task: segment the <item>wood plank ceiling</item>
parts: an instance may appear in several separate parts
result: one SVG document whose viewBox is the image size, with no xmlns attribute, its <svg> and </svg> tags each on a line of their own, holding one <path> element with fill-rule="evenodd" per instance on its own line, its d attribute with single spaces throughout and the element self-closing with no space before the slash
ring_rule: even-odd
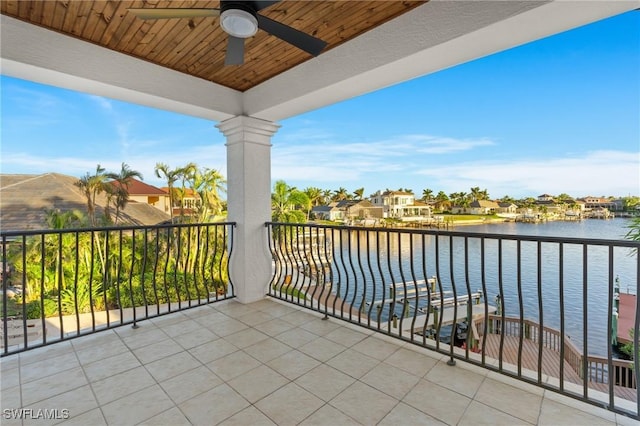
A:
<svg viewBox="0 0 640 426">
<path fill-rule="evenodd" d="M 1 0 L 0 13 L 71 36 L 181 72 L 185 73 L 241 91 L 245 91 L 313 57 L 309 54 L 261 30 L 254 36 L 245 41 L 245 61 L 243 65 L 224 65 L 227 35 L 219 25 L 218 18 L 198 18 L 168 19 L 151 21 L 138 19 L 127 9 L 144 7 L 199 8 L 219 8 L 219 1 L 97 1 L 77 0 L 13 1 Z M 355 37 L 420 5 L 425 1 L 294 1 L 285 0 L 263 9 L 260 14 L 326 41 L 328 44 L 323 53 Z"/>
</svg>

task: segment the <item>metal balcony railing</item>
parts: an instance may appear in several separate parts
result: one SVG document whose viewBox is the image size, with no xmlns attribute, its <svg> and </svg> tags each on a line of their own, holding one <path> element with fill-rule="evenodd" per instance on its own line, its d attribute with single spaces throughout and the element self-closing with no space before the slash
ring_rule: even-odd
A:
<svg viewBox="0 0 640 426">
<path fill-rule="evenodd" d="M 172 224 L 164 225 L 0 233 L 1 247 L 2 280 L 0 342 L 3 356 L 52 343 L 127 324 L 135 326 L 138 321 L 232 297 L 235 292 L 228 271 L 228 261 L 233 245 L 234 223 L 211 223 L 207 224 Z"/>
<path fill-rule="evenodd" d="M 266 223 L 274 267 L 268 295 L 446 354 L 453 365 L 459 359 L 638 419 L 640 410 L 638 383 L 639 360 L 624 359 L 618 348 L 625 343 L 637 355 L 639 350 L 637 329 L 640 321 L 637 297 L 635 312 L 618 312 L 620 285 L 636 296 L 640 287 L 639 242 L 631 241 L 543 237 L 422 230 L 400 230 L 306 224 Z M 632 315 L 632 327 L 628 330 L 618 329 L 618 317 Z"/>
</svg>

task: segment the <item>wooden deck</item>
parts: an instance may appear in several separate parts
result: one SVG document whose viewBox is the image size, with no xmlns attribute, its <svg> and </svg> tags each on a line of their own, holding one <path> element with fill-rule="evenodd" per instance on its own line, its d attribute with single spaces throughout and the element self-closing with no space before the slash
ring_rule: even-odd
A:
<svg viewBox="0 0 640 426">
<path fill-rule="evenodd" d="M 522 346 L 521 364 L 523 369 L 534 371 L 538 371 L 538 358 L 539 348 L 537 343 L 531 340 L 523 339 Z M 543 348 L 542 355 L 541 369 L 543 374 L 556 378 L 560 378 L 560 354 L 554 350 Z M 518 358 L 519 338 L 515 336 L 505 336 L 503 344 L 502 357 L 502 362 L 517 366 L 518 364 Z M 485 356 L 495 359 L 500 359 L 500 335 L 496 334 L 488 334 L 484 348 Z M 564 381 L 583 386 L 583 381 L 565 359 L 564 364 Z M 636 401 L 637 397 L 636 390 L 619 386 L 614 386 L 614 392 L 616 396 L 630 401 Z M 600 383 L 590 382 L 588 388 L 605 393 L 609 393 L 609 386 L 605 383 Z"/>
<path fill-rule="evenodd" d="M 619 311 L 618 322 L 617 339 L 619 343 L 631 343 L 631 340 L 629 332 L 634 329 L 636 310 L 636 295 L 624 293 L 619 293 Z"/>
</svg>

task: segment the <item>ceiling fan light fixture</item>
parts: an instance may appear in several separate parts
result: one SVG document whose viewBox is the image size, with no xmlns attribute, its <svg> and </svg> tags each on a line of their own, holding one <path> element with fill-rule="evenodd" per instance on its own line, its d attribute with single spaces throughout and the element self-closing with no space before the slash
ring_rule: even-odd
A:
<svg viewBox="0 0 640 426">
<path fill-rule="evenodd" d="M 223 10 L 220 16 L 220 24 L 224 31 L 230 35 L 239 38 L 247 38 L 255 35 L 258 29 L 258 23 L 256 17 L 248 11 L 233 8 L 224 10 Z"/>
</svg>

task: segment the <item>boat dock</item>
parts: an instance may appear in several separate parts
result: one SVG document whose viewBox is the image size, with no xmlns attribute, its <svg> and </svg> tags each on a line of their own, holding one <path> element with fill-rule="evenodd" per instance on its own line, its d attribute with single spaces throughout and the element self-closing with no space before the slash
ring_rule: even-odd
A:
<svg viewBox="0 0 640 426">
<path fill-rule="evenodd" d="M 619 295 L 619 300 L 617 326 L 617 343 L 620 344 L 630 343 L 632 342 L 630 334 L 630 330 L 634 329 L 637 302 L 635 294 L 621 293 Z"/>
</svg>

